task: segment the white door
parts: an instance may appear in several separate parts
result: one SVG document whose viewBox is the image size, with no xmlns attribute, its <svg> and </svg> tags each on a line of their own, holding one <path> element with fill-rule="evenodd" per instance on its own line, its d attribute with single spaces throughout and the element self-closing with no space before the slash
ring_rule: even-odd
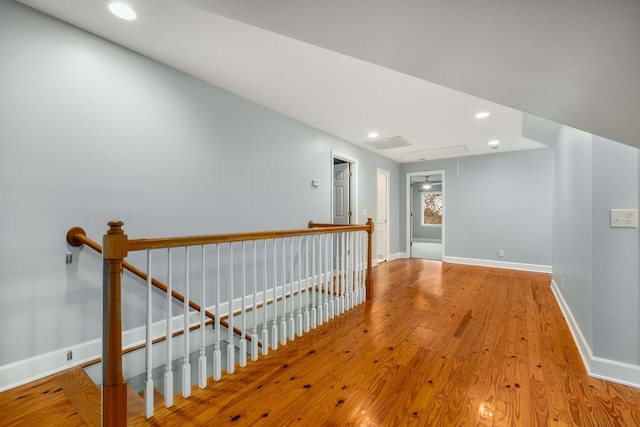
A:
<svg viewBox="0 0 640 427">
<path fill-rule="evenodd" d="M 388 218 L 387 219 L 388 181 L 388 175 L 379 171 L 377 174 L 377 186 L 378 190 L 377 201 L 377 217 L 375 222 L 376 236 L 376 249 L 377 258 L 379 262 L 388 260 L 387 236 Z"/>
<path fill-rule="evenodd" d="M 350 169 L 350 163 L 346 162 L 334 163 L 333 174 L 333 224 L 350 224 L 351 213 L 350 192 L 350 180 L 351 176 Z M 333 256 L 334 270 L 337 272 L 341 270 L 344 260 L 342 242 L 337 234 L 333 234 Z"/>
<path fill-rule="evenodd" d="M 350 207 L 350 163 L 342 163 L 334 164 L 333 193 L 333 224 L 350 224 L 350 218 L 351 214 Z"/>
</svg>

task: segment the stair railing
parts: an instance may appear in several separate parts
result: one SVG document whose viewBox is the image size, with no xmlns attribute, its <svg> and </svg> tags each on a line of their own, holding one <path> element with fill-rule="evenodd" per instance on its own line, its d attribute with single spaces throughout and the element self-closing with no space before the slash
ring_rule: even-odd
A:
<svg viewBox="0 0 640 427">
<path fill-rule="evenodd" d="M 183 338 L 182 392 L 185 398 L 191 393 L 189 356 L 190 350 L 191 309 L 198 311 L 200 324 L 200 357 L 198 361 L 198 384 L 202 389 L 207 383 L 207 360 L 205 348 L 209 338 L 205 333 L 205 314 L 214 319 L 213 338 L 213 380 L 220 380 L 222 368 L 222 353 L 221 318 L 226 317 L 228 324 L 226 367 L 228 373 L 234 373 L 236 347 L 241 368 L 246 365 L 248 352 L 255 361 L 258 357 L 258 329 L 262 337 L 262 354 L 267 354 L 269 346 L 274 350 L 308 331 L 372 297 L 371 248 L 373 223 L 370 218 L 366 225 L 334 225 L 309 223 L 309 229 L 203 236 L 149 239 L 128 239 L 119 221 L 109 222 L 109 229 L 103 239 L 104 280 L 103 293 L 103 364 L 102 423 L 107 426 L 126 425 L 127 409 L 126 385 L 122 372 L 121 279 L 127 253 L 134 251 L 147 251 L 147 298 L 145 412 L 147 418 L 153 415 L 153 338 L 152 269 L 156 269 L 158 262 L 157 252 L 166 252 L 167 265 L 165 367 L 165 403 L 169 408 L 173 403 L 172 341 L 174 280 L 172 256 L 184 249 L 184 265 L 178 268 L 184 275 L 176 281 L 184 287 L 183 310 L 184 331 Z M 200 305 L 190 301 L 191 275 L 200 280 Z M 241 324 L 239 342 L 233 332 L 237 323 Z M 248 340 L 252 347 L 247 351 Z"/>
<path fill-rule="evenodd" d="M 84 229 L 80 227 L 72 227 L 67 234 L 67 241 L 71 246 L 78 247 L 84 245 L 101 254 L 103 253 L 103 249 L 98 243 L 87 237 Z M 147 274 L 140 269 L 124 260 L 122 264 L 124 270 L 128 271 L 146 282 L 148 278 Z M 189 307 L 199 312 L 203 312 L 206 317 L 213 321 L 215 320 L 215 315 L 208 310 L 204 310 L 195 302 L 188 300 Z M 167 285 L 151 276 L 151 284 L 161 291 L 166 293 L 168 289 Z M 186 298 L 177 291 L 173 290 L 171 292 L 172 297 L 178 301 L 184 303 Z M 229 327 L 226 317 L 220 318 L 220 324 L 225 327 Z M 238 328 L 234 328 L 234 332 L 240 336 L 241 332 Z"/>
</svg>

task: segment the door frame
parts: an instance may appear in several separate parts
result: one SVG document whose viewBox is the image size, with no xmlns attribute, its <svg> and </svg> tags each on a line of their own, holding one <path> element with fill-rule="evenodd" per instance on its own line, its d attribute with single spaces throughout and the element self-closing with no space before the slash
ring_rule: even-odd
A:
<svg viewBox="0 0 640 427">
<path fill-rule="evenodd" d="M 386 194 L 386 198 L 385 202 L 386 210 L 385 216 L 387 220 L 385 237 L 386 241 L 386 253 L 382 255 L 384 255 L 386 261 L 389 261 L 389 253 L 390 237 L 389 226 L 390 204 L 390 171 L 381 168 L 377 168 L 376 178 L 378 174 L 382 174 L 386 176 L 387 185 Z M 376 199 L 378 203 L 379 197 L 379 190 L 378 185 L 376 185 L 377 191 L 378 189 Z M 376 256 L 378 251 L 377 244 L 376 240 Z M 377 209 L 377 202 L 376 207 L 376 214 L 378 214 Z M 376 263 L 377 261 L 377 255 L 376 257 Z"/>
<path fill-rule="evenodd" d="M 352 217 L 351 215 L 349 224 L 359 224 L 358 217 L 357 203 L 358 199 L 358 184 L 357 186 L 358 177 L 357 159 L 341 153 L 331 150 L 330 169 L 331 182 L 330 199 L 330 218 L 329 223 L 333 223 L 334 203 L 334 188 L 333 184 L 334 176 L 334 158 L 351 164 L 351 176 L 349 180 L 350 191 L 349 192 L 350 204 L 352 212 Z"/>
<path fill-rule="evenodd" d="M 411 182 L 411 178 L 415 176 L 438 175 L 442 175 L 443 214 L 442 225 L 442 258 L 444 261 L 445 255 L 445 246 L 446 238 L 445 240 L 446 224 L 446 192 L 445 188 L 446 184 L 445 170 L 426 170 L 428 171 L 412 172 L 406 173 L 406 250 L 407 258 L 411 258 L 411 251 L 412 229 L 413 226 L 411 213 L 412 203 Z"/>
</svg>

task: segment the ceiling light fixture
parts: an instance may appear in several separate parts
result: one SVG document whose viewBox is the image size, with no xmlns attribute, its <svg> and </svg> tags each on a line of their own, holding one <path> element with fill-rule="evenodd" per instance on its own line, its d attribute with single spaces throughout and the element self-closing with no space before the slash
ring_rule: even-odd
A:
<svg viewBox="0 0 640 427">
<path fill-rule="evenodd" d="M 369 138 L 376 138 L 380 135 L 376 132 L 370 132 L 368 135 Z"/>
<path fill-rule="evenodd" d="M 421 187 L 424 189 L 430 189 L 433 187 L 429 184 L 425 184 Z"/>
<path fill-rule="evenodd" d="M 479 119 L 483 119 L 489 117 L 490 115 L 490 113 L 488 112 L 480 112 L 475 115 L 475 117 Z"/>
<path fill-rule="evenodd" d="M 108 4 L 109 11 L 116 16 L 122 19 L 127 20 L 134 20 L 138 17 L 136 13 L 132 8 L 125 4 L 116 2 Z"/>
</svg>

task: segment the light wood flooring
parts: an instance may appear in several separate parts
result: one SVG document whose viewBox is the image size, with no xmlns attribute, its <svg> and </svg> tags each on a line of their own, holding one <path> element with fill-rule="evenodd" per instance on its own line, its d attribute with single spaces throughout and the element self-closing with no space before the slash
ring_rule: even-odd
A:
<svg viewBox="0 0 640 427">
<path fill-rule="evenodd" d="M 460 265 L 413 259 L 379 264 L 374 270 L 375 298 L 254 362 L 217 382 L 210 381 L 207 390 L 194 389 L 193 396 L 187 399 L 177 396 L 171 410 L 158 404 L 154 418 L 147 420 L 140 414 L 129 417 L 129 426 L 255 426 L 405 426 L 640 426 L 640 390 L 588 377 L 566 324 L 550 290 L 548 275 Z M 44 403 L 51 392 L 42 393 L 43 400 L 27 399 L 16 389 L 0 394 L 0 425 L 91 425 L 76 411 L 59 424 L 52 422 L 54 414 L 74 410 Z M 21 421 L 15 413 L 29 415 Z M 28 409 L 38 404 L 38 411 Z"/>
</svg>

